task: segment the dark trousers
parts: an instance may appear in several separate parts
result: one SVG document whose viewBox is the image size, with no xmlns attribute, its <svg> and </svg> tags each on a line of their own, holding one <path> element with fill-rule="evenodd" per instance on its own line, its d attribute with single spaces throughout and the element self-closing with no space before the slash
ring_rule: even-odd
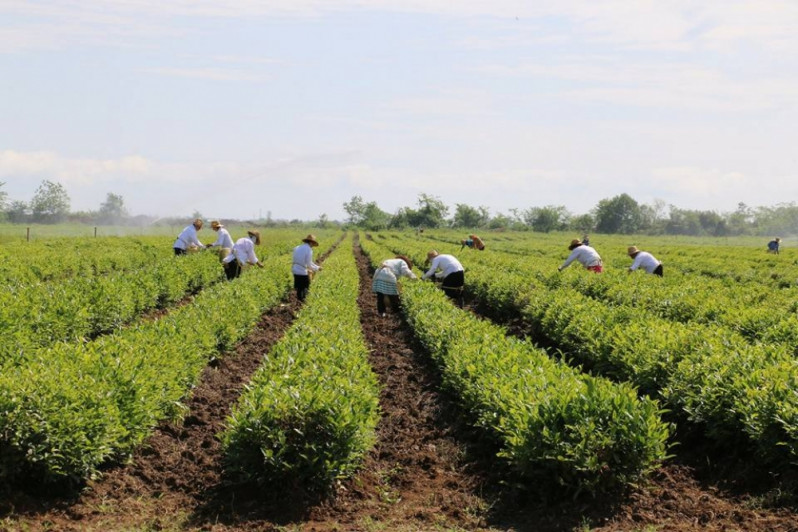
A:
<svg viewBox="0 0 798 532">
<path fill-rule="evenodd" d="M 661 263 L 660 265 L 658 265 L 652 273 L 653 274 L 658 276 L 663 277 L 663 267 Z"/>
<path fill-rule="evenodd" d="M 399 312 L 399 299 L 398 295 L 392 295 L 379 293 L 376 293 L 377 306 L 377 310 L 380 315 L 386 312 L 386 305 L 385 300 L 388 299 L 392 308 L 394 312 Z"/>
<path fill-rule="evenodd" d="M 241 266 L 237 260 L 232 261 L 227 263 L 223 263 L 224 271 L 228 280 L 232 280 L 240 276 L 242 270 Z"/>
<path fill-rule="evenodd" d="M 175 257 L 176 256 L 185 255 L 187 254 L 187 251 L 184 249 L 177 248 L 173 248 Z"/>
<path fill-rule="evenodd" d="M 300 275 L 294 274 L 294 287 L 296 290 L 297 296 L 300 301 L 304 301 L 306 297 L 309 290 L 310 284 L 310 276 L 306 275 Z"/>
<path fill-rule="evenodd" d="M 454 300 L 458 306 L 463 307 L 464 272 L 460 270 L 459 272 L 455 272 L 448 275 L 443 279 L 442 287 L 447 296 Z"/>
</svg>

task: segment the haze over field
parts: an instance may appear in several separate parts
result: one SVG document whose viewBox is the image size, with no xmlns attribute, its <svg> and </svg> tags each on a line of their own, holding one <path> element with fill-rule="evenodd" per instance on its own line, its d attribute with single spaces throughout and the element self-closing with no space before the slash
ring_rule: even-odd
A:
<svg viewBox="0 0 798 532">
<path fill-rule="evenodd" d="M 462 1 L 328 0 L 119 2 L 107 0 L 0 1 L 0 178 L 10 199 L 28 201 L 44 178 L 64 184 L 72 200 L 72 210 L 96 210 L 109 192 L 122 195 L 129 213 L 161 216 L 199 211 L 208 217 L 346 218 L 342 204 L 356 194 L 388 211 L 415 205 L 419 192 L 438 196 L 451 206 L 457 203 L 489 207 L 492 213 L 545 205 L 564 205 L 573 213 L 587 212 L 600 200 L 625 192 L 644 204 L 659 199 L 681 208 L 733 211 L 740 201 L 755 207 L 798 199 L 798 159 L 795 148 L 798 111 L 798 2 L 773 0 L 639 1 Z"/>
</svg>

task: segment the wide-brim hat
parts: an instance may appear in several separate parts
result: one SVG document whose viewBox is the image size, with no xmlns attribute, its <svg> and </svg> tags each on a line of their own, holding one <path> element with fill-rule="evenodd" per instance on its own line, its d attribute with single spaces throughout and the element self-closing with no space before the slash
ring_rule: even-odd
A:
<svg viewBox="0 0 798 532">
<path fill-rule="evenodd" d="M 220 228 L 224 226 L 217 220 L 214 220 L 210 222 L 211 227 L 214 229 Z"/>
<path fill-rule="evenodd" d="M 250 237 L 254 236 L 256 239 L 254 243 L 259 245 L 261 241 L 261 236 L 259 231 L 255 230 L 248 230 L 247 233 Z"/>
<path fill-rule="evenodd" d="M 303 242 L 316 246 L 320 245 L 313 234 L 310 234 L 306 236 L 306 237 L 302 239 Z"/>
<path fill-rule="evenodd" d="M 427 260 L 431 260 L 435 257 L 439 255 L 440 254 L 436 251 L 438 250 L 430 250 L 427 254 Z"/>
<path fill-rule="evenodd" d="M 629 246 L 627 250 L 627 254 L 630 256 L 632 256 L 640 252 L 640 250 L 635 246 Z"/>
<path fill-rule="evenodd" d="M 578 239 L 573 239 L 567 248 L 571 250 L 581 245 L 582 245 L 582 241 L 581 241 Z"/>
</svg>

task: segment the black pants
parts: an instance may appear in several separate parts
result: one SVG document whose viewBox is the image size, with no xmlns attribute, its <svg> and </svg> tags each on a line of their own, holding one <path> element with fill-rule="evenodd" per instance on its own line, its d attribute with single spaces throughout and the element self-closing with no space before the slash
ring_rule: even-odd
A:
<svg viewBox="0 0 798 532">
<path fill-rule="evenodd" d="M 377 306 L 377 310 L 380 315 L 386 312 L 386 305 L 385 300 L 388 299 L 394 312 L 399 312 L 399 296 L 397 295 L 384 294 L 377 292 L 376 294 Z"/>
<path fill-rule="evenodd" d="M 230 261 L 232 262 L 223 263 L 224 271 L 228 280 L 232 280 L 239 277 L 242 270 L 241 266 L 237 260 Z"/>
<path fill-rule="evenodd" d="M 658 265 L 652 273 L 653 274 L 658 276 L 663 277 L 663 267 L 661 263 L 660 265 Z"/>
<path fill-rule="evenodd" d="M 174 254 L 175 256 L 186 255 L 187 253 L 188 252 L 184 249 L 176 248 L 175 246 L 174 250 Z"/>
<path fill-rule="evenodd" d="M 442 287 L 447 296 L 454 300 L 458 306 L 463 307 L 464 272 L 460 270 L 459 272 L 455 272 L 448 275 L 443 279 Z"/>
<path fill-rule="evenodd" d="M 294 274 L 294 287 L 296 290 L 297 296 L 300 301 L 304 301 L 306 297 L 309 290 L 310 284 L 310 276 L 306 275 L 300 275 Z"/>
</svg>

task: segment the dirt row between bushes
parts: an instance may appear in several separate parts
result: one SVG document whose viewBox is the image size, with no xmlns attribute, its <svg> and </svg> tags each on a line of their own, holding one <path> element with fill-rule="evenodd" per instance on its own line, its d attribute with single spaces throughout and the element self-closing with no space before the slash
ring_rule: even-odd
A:
<svg viewBox="0 0 798 532">
<path fill-rule="evenodd" d="M 240 392 L 273 345 L 280 340 L 301 307 L 293 293 L 279 306 L 265 313 L 253 332 L 230 353 L 210 363 L 188 403 L 182 420 L 162 423 L 128 465 L 108 468 L 98 480 L 89 482 L 82 493 L 67 497 L 7 490 L 0 501 L 0 529 L 23 530 L 103 531 L 108 530 L 197 530 L 220 531 L 265 530 L 337 531 L 496 530 L 671 530 L 798 530 L 798 517 L 787 509 L 756 510 L 746 496 L 732 496 L 700 481 L 692 468 L 684 465 L 666 465 L 655 474 L 650 483 L 627 493 L 599 499 L 549 500 L 524 486 L 503 482 L 504 475 L 491 456 L 494 450 L 459 418 L 453 400 L 441 391 L 440 377 L 401 316 L 390 311 L 385 318 L 377 315 L 367 259 L 356 245 L 360 282 L 359 304 L 364 335 L 371 350 L 370 361 L 382 387 L 380 402 L 382 412 L 376 447 L 368 454 L 358 476 L 340 483 L 332 496 L 320 499 L 309 493 L 290 491 L 285 487 L 234 484 L 224 476 L 220 444 L 216 438 Z"/>
</svg>

